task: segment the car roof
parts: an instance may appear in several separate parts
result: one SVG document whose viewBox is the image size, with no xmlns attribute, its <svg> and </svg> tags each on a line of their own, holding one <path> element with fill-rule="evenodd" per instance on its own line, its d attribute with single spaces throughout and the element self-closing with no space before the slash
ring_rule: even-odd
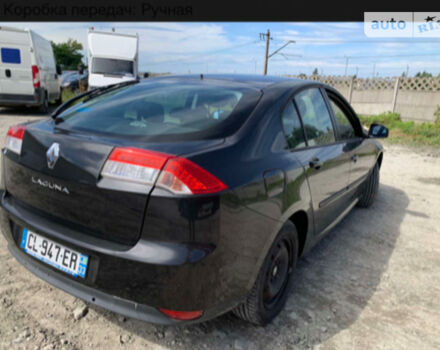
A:
<svg viewBox="0 0 440 350">
<path fill-rule="evenodd" d="M 142 82 L 146 82 L 154 80 L 171 79 L 179 81 L 187 81 L 193 79 L 200 80 L 202 79 L 207 82 L 212 81 L 212 82 L 219 81 L 228 82 L 228 81 L 253 88 L 264 89 L 270 86 L 282 85 L 292 87 L 297 87 L 318 82 L 301 79 L 274 76 L 235 74 L 190 74 L 188 75 L 170 75 L 146 79 Z"/>
</svg>

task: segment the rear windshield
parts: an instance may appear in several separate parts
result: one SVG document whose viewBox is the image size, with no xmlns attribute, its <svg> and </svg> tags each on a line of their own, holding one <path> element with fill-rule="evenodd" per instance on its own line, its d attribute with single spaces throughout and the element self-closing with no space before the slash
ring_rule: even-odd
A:
<svg viewBox="0 0 440 350">
<path fill-rule="evenodd" d="M 239 127 L 249 115 L 259 99 L 261 92 L 255 89 L 199 83 L 195 84 L 164 80 L 158 82 L 137 84 L 111 91 L 87 101 L 87 99 L 58 115 L 65 121 L 58 126 L 63 129 L 86 131 L 101 134 L 152 138 L 174 136 L 180 139 L 193 139 L 219 137 L 225 137 Z"/>
<path fill-rule="evenodd" d="M 92 63 L 92 73 L 100 74 L 115 75 L 133 76 L 134 74 L 133 65 L 133 61 L 124 60 L 116 59 L 98 58 L 94 57 Z"/>
</svg>

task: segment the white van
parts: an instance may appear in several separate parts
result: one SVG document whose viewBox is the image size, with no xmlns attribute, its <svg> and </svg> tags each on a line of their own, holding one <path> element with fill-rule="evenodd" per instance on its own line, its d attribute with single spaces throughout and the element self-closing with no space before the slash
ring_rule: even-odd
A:
<svg viewBox="0 0 440 350">
<path fill-rule="evenodd" d="M 53 52 L 50 42 L 29 29 L 20 29 L 2 26 L 0 28 L 0 106 L 38 106 L 41 112 L 47 112 L 49 101 L 61 102 L 61 91 L 58 79 L 59 70 L 57 70 Z"/>
<path fill-rule="evenodd" d="M 113 32 L 109 32 L 97 31 L 92 28 L 88 30 L 88 62 L 89 72 L 88 83 L 89 89 L 137 79 L 138 71 L 138 35 L 132 35 Z"/>
</svg>

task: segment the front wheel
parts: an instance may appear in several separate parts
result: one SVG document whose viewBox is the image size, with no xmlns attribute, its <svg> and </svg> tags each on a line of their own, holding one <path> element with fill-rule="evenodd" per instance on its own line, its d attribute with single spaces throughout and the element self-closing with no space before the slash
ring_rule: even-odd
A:
<svg viewBox="0 0 440 350">
<path fill-rule="evenodd" d="M 375 198 L 378 191 L 379 183 L 379 166 L 377 162 L 373 169 L 365 181 L 362 185 L 361 190 L 361 194 L 357 206 L 362 208 L 366 208 L 371 206 Z"/>
<path fill-rule="evenodd" d="M 292 222 L 288 221 L 281 229 L 271 247 L 267 255 L 259 273 L 256 281 L 246 300 L 234 309 L 233 313 L 240 318 L 256 325 L 264 326 L 278 315 L 284 306 L 292 285 L 292 279 L 293 272 L 296 266 L 298 255 L 298 236 L 296 228 Z"/>
</svg>

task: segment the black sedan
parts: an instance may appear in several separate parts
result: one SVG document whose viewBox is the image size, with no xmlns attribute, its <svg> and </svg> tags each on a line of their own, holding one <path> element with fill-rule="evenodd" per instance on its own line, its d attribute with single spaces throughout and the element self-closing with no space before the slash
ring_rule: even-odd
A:
<svg viewBox="0 0 440 350">
<path fill-rule="evenodd" d="M 383 150 L 374 137 L 387 137 L 388 129 L 376 123 L 367 135 L 352 108 L 335 89 L 317 82 L 269 77 L 215 75 L 163 77 L 99 88 L 85 93 L 61 106 L 49 119 L 11 127 L 8 133 L 2 159 L 1 213 L 2 231 L 8 242 L 10 252 L 19 262 L 40 278 L 86 301 L 134 318 L 161 324 L 204 321 L 231 310 L 238 316 L 255 324 L 264 325 L 275 317 L 282 309 L 294 280 L 294 270 L 298 259 L 305 254 L 355 206 L 366 207 L 371 205 L 378 189 Z"/>
</svg>

